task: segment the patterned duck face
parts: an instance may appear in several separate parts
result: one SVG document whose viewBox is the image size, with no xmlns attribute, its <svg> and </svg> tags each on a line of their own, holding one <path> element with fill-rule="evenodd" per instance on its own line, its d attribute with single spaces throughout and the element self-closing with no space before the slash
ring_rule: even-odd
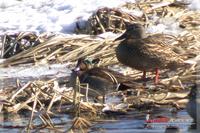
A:
<svg viewBox="0 0 200 133">
<path fill-rule="evenodd" d="M 93 59 L 92 60 L 83 58 L 79 58 L 76 66 L 76 67 L 72 70 L 77 72 L 80 71 L 86 71 L 96 66 L 97 66 L 100 61 L 100 59 L 99 58 Z"/>
<path fill-rule="evenodd" d="M 70 76 L 70 81 L 69 79 L 70 83 L 69 82 L 70 86 L 74 86 L 76 81 L 76 77 L 78 76 L 79 77 L 86 72 L 92 68 L 96 66 L 98 65 L 96 64 L 98 64 L 100 60 L 99 58 L 91 60 L 83 58 L 79 58 L 76 65 L 74 69 L 72 69 L 72 72 Z"/>
</svg>

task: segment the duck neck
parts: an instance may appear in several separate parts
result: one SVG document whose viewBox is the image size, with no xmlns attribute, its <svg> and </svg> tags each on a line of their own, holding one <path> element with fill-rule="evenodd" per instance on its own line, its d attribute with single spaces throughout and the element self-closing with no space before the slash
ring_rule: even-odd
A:
<svg viewBox="0 0 200 133">
<path fill-rule="evenodd" d="M 132 36 L 134 39 L 141 39 L 145 38 L 145 34 L 143 30 L 139 30 L 139 31 L 133 33 Z"/>
</svg>

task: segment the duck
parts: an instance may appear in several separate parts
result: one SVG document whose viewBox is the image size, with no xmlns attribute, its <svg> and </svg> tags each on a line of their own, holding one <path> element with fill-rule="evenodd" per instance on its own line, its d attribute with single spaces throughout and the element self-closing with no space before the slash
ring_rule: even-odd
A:
<svg viewBox="0 0 200 133">
<path fill-rule="evenodd" d="M 186 106 L 186 109 L 188 113 L 193 119 L 193 124 L 191 125 L 191 129 L 196 129 L 197 117 L 197 105 L 196 101 L 197 93 L 197 89 L 198 85 L 196 84 L 194 84 L 191 89 L 189 94 L 188 95 L 189 101 Z"/>
<path fill-rule="evenodd" d="M 115 50 L 118 61 L 123 64 L 132 68 L 139 70 L 143 72 L 143 74 L 142 78 L 145 79 L 146 77 L 146 72 L 150 72 L 155 71 L 155 76 L 156 74 L 154 81 L 155 84 L 158 84 L 159 80 L 159 70 L 162 69 L 167 69 L 176 70 L 177 68 L 185 65 L 184 61 L 179 54 L 175 53 L 170 46 L 163 43 L 162 44 L 162 39 L 155 39 L 155 37 L 149 36 L 148 37 L 145 33 L 144 27 L 139 23 L 133 23 L 126 25 L 126 31 L 120 36 L 113 41 L 119 41 L 118 45 Z"/>
<path fill-rule="evenodd" d="M 75 80 L 74 82 L 76 75 L 79 79 L 81 84 L 88 84 L 89 89 L 88 94 L 89 97 L 94 97 L 96 101 L 100 101 L 98 99 L 98 97 L 103 96 L 102 101 L 104 104 L 105 102 L 105 96 L 106 94 L 118 91 L 119 88 L 126 87 L 121 84 L 120 84 L 116 78 L 117 77 L 113 75 L 114 72 L 116 76 L 117 75 L 115 72 L 105 68 L 100 67 L 99 68 L 97 64 L 98 64 L 100 60 L 99 58 L 91 60 L 89 60 L 85 58 L 79 58 L 75 67 L 72 71 L 70 78 L 70 80 L 71 84 L 75 84 Z M 86 90 L 85 92 L 82 88 L 82 94 L 86 94 Z M 118 77 L 120 77 L 119 75 Z"/>
</svg>

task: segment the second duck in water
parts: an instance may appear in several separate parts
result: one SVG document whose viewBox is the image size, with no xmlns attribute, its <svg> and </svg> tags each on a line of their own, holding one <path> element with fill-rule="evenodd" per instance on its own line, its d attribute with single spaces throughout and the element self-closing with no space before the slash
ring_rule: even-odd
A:
<svg viewBox="0 0 200 133">
<path fill-rule="evenodd" d="M 97 59 L 90 61 L 83 58 L 80 58 L 77 63 L 76 67 L 72 71 L 71 77 L 70 81 L 72 82 L 76 82 L 73 80 L 77 79 L 74 77 L 78 76 L 80 81 L 80 83 L 84 83 L 88 84 L 89 88 L 88 95 L 91 97 L 97 98 L 99 96 L 103 96 L 103 102 L 105 102 L 105 95 L 107 94 L 115 91 L 118 90 L 119 85 L 116 79 L 110 71 L 104 68 L 96 67 L 92 66 L 99 62 L 99 59 Z M 82 88 L 82 89 L 81 93 L 85 94 L 86 90 Z M 73 84 L 75 83 L 71 83 Z"/>
<path fill-rule="evenodd" d="M 146 71 L 156 71 L 155 84 L 157 84 L 159 79 L 159 69 L 167 69 L 165 68 L 171 69 L 175 69 L 181 66 L 184 66 L 184 62 L 179 55 L 178 55 L 168 46 L 163 44 L 159 41 L 154 40 L 150 37 L 145 37 L 145 34 L 144 29 L 142 25 L 137 23 L 135 23 L 127 26 L 125 33 L 115 40 L 122 40 L 119 44 L 116 49 L 116 54 L 118 61 L 122 63 L 123 64 L 141 71 L 143 71 L 143 78 L 147 77 L 146 76 Z"/>
</svg>

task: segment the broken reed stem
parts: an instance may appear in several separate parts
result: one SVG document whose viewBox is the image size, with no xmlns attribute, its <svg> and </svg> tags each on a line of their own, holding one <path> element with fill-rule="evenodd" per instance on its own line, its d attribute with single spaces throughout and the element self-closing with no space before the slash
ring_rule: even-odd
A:
<svg viewBox="0 0 200 133">
<path fill-rule="evenodd" d="M 51 126 L 52 127 L 54 127 L 53 121 L 51 120 L 51 116 L 50 118 L 48 111 L 46 114 L 46 115 L 48 119 Z"/>
<path fill-rule="evenodd" d="M 103 26 L 100 21 L 98 16 L 96 14 L 95 17 L 102 31 L 102 33 L 105 33 L 106 32 Z"/>
<path fill-rule="evenodd" d="M 80 95 L 80 81 L 78 76 L 77 75 L 76 82 L 75 91 L 76 95 L 75 100 L 76 100 L 75 104 L 76 116 L 76 117 L 80 117 L 80 98 L 81 100 Z M 79 95 L 77 97 L 77 91 Z"/>
<path fill-rule="evenodd" d="M 80 106 L 81 97 L 80 93 L 81 95 L 80 90 L 81 86 L 80 88 L 80 81 L 78 77 L 78 93 L 79 93 L 77 106 L 78 110 L 77 115 L 75 116 L 80 117 Z"/>
<path fill-rule="evenodd" d="M 41 116 L 45 121 L 47 125 L 53 128 L 54 128 L 54 125 L 48 113 L 44 113 L 46 114 L 42 114 Z"/>
<path fill-rule="evenodd" d="M 8 108 L 8 112 L 15 112 L 16 113 L 20 110 L 24 108 L 27 108 L 33 110 L 30 106 L 26 105 L 31 102 L 32 102 L 35 97 L 36 96 L 33 96 L 24 102 L 19 103 L 14 105 L 12 109 L 13 110 L 9 110 Z"/>
<path fill-rule="evenodd" d="M 9 101 L 10 102 L 12 102 L 18 94 L 28 87 L 29 85 L 30 87 L 31 82 L 29 81 L 28 83 L 21 88 L 15 93 L 13 94 Z"/>
<path fill-rule="evenodd" d="M 39 115 L 39 117 L 42 121 L 44 125 L 47 125 L 47 123 L 45 119 L 44 119 L 42 115 Z"/>
<path fill-rule="evenodd" d="M 50 127 L 54 128 L 54 127 L 49 118 L 47 118 L 43 115 L 40 115 L 40 118 L 42 121 L 46 126 L 50 126 Z"/>
<path fill-rule="evenodd" d="M 89 86 L 90 85 L 86 84 L 86 92 L 85 96 L 86 98 L 86 102 L 88 102 L 88 98 Z"/>
<path fill-rule="evenodd" d="M 79 117 L 75 117 L 73 121 L 73 123 L 70 129 L 69 130 L 73 129 L 77 129 L 84 130 L 82 129 L 87 128 L 91 126 L 91 123 L 87 120 L 85 118 Z"/>
<path fill-rule="evenodd" d="M 39 93 L 40 95 L 40 90 L 39 92 L 36 92 L 34 100 L 34 102 L 32 110 L 31 115 L 27 128 L 27 132 L 29 133 L 31 128 L 33 127 L 31 126 L 32 124 L 34 114 L 34 110 L 35 110 L 37 103 Z"/>
<path fill-rule="evenodd" d="M 55 99 L 56 99 L 57 94 L 55 92 L 48 107 L 47 108 L 47 112 L 49 112 L 53 104 Z"/>
<path fill-rule="evenodd" d="M 73 119 L 73 123 L 70 129 L 68 130 L 71 131 L 73 130 L 71 129 L 78 129 L 82 131 L 83 131 L 84 128 L 89 128 L 87 127 L 91 126 L 91 123 L 84 118 L 80 117 L 80 112 L 81 114 L 80 109 L 81 103 L 80 99 L 81 101 L 80 89 L 81 89 L 80 85 L 80 81 L 78 77 L 79 76 L 76 76 L 76 80 L 74 88 L 74 102 L 73 100 L 74 106 L 74 110 L 76 111 L 75 114 L 75 118 Z M 77 94 L 77 93 L 79 93 L 78 97 Z"/>
</svg>

